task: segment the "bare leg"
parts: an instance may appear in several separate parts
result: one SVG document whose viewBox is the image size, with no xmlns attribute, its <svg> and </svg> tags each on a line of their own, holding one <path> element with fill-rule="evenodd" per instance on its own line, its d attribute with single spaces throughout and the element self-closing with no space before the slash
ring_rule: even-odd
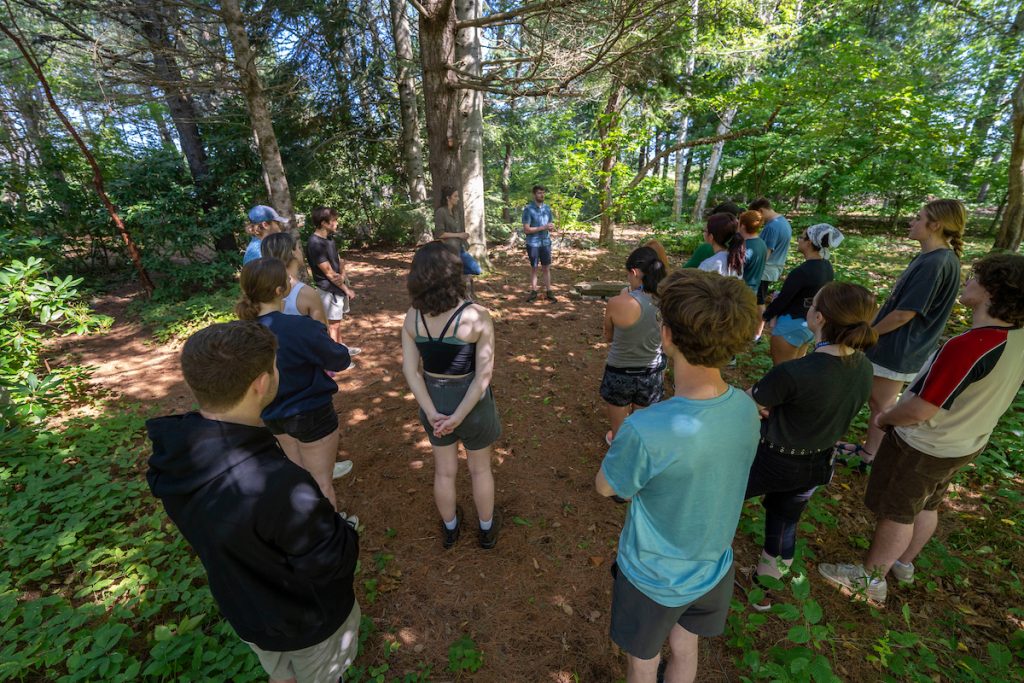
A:
<svg viewBox="0 0 1024 683">
<path fill-rule="evenodd" d="M 878 578 L 884 578 L 894 561 L 906 553 L 912 542 L 914 533 L 914 524 L 904 524 L 885 519 L 879 519 L 877 525 L 872 543 L 867 553 L 864 565 L 866 571 L 870 574 L 876 574 Z"/>
<path fill-rule="evenodd" d="M 275 436 L 289 460 L 301 467 L 304 467 L 299 449 L 299 441 L 286 434 L 280 434 Z"/>
<path fill-rule="evenodd" d="M 471 450 L 467 449 L 468 463 L 472 484 L 474 502 L 477 510 L 478 516 L 481 521 L 492 520 L 494 512 L 494 481 L 491 466 L 492 451 L 490 447 L 478 450 Z"/>
<path fill-rule="evenodd" d="M 531 291 L 536 290 L 537 288 L 537 266 L 531 266 L 531 283 L 530 287 Z"/>
<path fill-rule="evenodd" d="M 755 335 L 757 338 L 761 337 L 764 331 L 765 326 L 765 322 L 763 318 L 764 311 L 766 310 L 766 305 L 761 303 L 758 307 L 760 317 L 760 321 L 757 328 Z"/>
<path fill-rule="evenodd" d="M 873 380 L 871 394 L 869 399 L 870 417 L 864 448 L 872 457 L 876 454 L 884 436 L 884 432 L 873 426 L 874 419 L 877 414 L 895 404 L 904 385 L 901 381 L 875 376 Z"/>
<path fill-rule="evenodd" d="M 342 343 L 341 338 L 341 320 L 328 320 L 328 332 L 331 339 L 337 343 Z"/>
<path fill-rule="evenodd" d="M 316 441 L 306 443 L 298 442 L 299 452 L 302 462 L 302 466 L 313 476 L 322 492 L 336 510 L 337 504 L 333 483 L 333 469 L 337 458 L 339 437 L 339 430 L 335 429 L 331 434 Z"/>
<path fill-rule="evenodd" d="M 651 659 L 640 659 L 627 654 L 627 683 L 655 683 L 657 676 L 657 671 L 661 658 L 660 653 Z"/>
<path fill-rule="evenodd" d="M 698 636 L 676 624 L 670 633 L 669 640 L 672 652 L 672 656 L 667 666 L 664 679 L 666 683 L 691 683 L 695 682 L 698 666 Z"/>
<path fill-rule="evenodd" d="M 606 411 L 611 427 L 612 438 L 614 438 L 625 419 L 631 412 L 631 406 L 616 406 L 605 403 Z"/>
<path fill-rule="evenodd" d="M 922 510 L 915 518 L 913 530 L 913 535 L 909 546 L 905 552 L 898 558 L 900 562 L 910 565 L 934 534 L 937 527 L 938 519 L 938 515 L 936 510 Z"/>
<path fill-rule="evenodd" d="M 448 446 L 433 446 L 435 461 L 434 494 L 435 503 L 443 521 L 449 521 L 456 517 L 456 477 L 458 469 L 458 447 L 456 443 Z"/>
<path fill-rule="evenodd" d="M 778 365 L 781 363 L 797 358 L 802 347 L 797 347 L 790 344 L 782 337 L 774 335 L 770 337 L 770 351 L 774 365 Z"/>
</svg>

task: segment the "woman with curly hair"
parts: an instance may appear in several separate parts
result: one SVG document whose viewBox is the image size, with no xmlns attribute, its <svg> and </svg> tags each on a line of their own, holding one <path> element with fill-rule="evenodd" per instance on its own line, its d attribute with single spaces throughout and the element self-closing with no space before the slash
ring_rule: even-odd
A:
<svg viewBox="0 0 1024 683">
<path fill-rule="evenodd" d="M 501 434 L 500 420 L 490 386 L 494 361 L 494 331 L 491 318 L 486 308 L 467 300 L 462 260 L 440 241 L 433 241 L 417 249 L 406 281 L 412 304 L 405 317 L 402 334 L 403 372 L 420 407 L 419 416 L 435 455 L 434 497 L 440 515 L 443 547 L 451 548 L 459 538 L 462 514 L 457 504 L 455 483 L 458 470 L 458 445 L 461 441 L 466 450 L 476 509 L 479 519 L 479 545 L 486 550 L 495 546 L 501 521 L 494 506 L 494 484 L 491 468 L 491 446 Z"/>
</svg>

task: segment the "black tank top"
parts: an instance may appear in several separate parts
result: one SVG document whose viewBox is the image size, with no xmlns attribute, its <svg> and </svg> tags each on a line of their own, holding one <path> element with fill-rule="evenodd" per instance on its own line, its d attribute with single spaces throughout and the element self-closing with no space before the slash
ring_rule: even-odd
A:
<svg viewBox="0 0 1024 683">
<path fill-rule="evenodd" d="M 416 333 L 415 342 L 423 361 L 423 367 L 426 372 L 439 375 L 464 375 L 475 371 L 475 344 L 459 340 L 456 336 L 462 313 L 473 302 L 464 302 L 448 320 L 437 338 L 431 336 L 424 319 L 422 323 L 426 336 L 419 335 L 419 327 L 421 320 L 421 313 L 417 310 L 415 329 Z M 451 337 L 446 337 L 446 333 L 454 321 L 454 326 Z"/>
</svg>

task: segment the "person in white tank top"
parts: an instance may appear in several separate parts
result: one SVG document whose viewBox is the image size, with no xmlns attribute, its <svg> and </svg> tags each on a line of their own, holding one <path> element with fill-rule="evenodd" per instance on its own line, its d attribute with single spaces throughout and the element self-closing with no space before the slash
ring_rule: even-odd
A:
<svg viewBox="0 0 1024 683">
<path fill-rule="evenodd" d="M 305 315 L 327 325 L 327 321 L 321 300 L 314 290 L 300 281 L 298 276 L 299 268 L 303 263 L 301 250 L 298 241 L 288 233 L 276 233 L 265 238 L 261 244 L 261 256 L 275 258 L 284 263 L 288 273 L 290 290 L 284 300 L 283 313 L 291 315 Z"/>
</svg>

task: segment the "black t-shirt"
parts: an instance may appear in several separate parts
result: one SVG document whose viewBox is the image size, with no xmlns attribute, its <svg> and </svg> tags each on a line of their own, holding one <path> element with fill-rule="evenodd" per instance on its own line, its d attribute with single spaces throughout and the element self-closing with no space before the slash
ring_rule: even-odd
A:
<svg viewBox="0 0 1024 683">
<path fill-rule="evenodd" d="M 328 279 L 320 267 L 320 263 L 329 263 L 335 273 L 340 273 L 340 261 L 335 242 L 330 238 L 322 238 L 313 233 L 308 240 L 306 250 L 307 262 L 313 274 L 314 282 L 321 290 L 335 294 L 343 295 L 345 292 Z"/>
<path fill-rule="evenodd" d="M 766 309 L 763 317 L 766 321 L 784 314 L 794 318 L 804 319 L 819 289 L 834 279 L 834 272 L 831 262 L 825 259 L 807 260 L 792 270 L 787 276 L 781 290 Z"/>
<path fill-rule="evenodd" d="M 875 324 L 894 310 L 914 311 L 917 315 L 906 324 L 880 337 L 878 343 L 867 352 L 871 361 L 892 371 L 903 373 L 917 373 L 936 347 L 958 295 L 960 280 L 960 261 L 951 249 L 938 249 L 915 257 L 898 279 L 889 297 L 876 317 Z"/>
<path fill-rule="evenodd" d="M 752 395 L 757 403 L 770 409 L 770 415 L 762 422 L 762 436 L 778 446 L 797 449 L 825 450 L 845 435 L 853 419 L 866 402 L 871 392 L 873 368 L 863 353 L 858 352 L 844 358 L 817 351 L 801 358 L 782 363 L 771 370 L 752 388 Z"/>
</svg>

